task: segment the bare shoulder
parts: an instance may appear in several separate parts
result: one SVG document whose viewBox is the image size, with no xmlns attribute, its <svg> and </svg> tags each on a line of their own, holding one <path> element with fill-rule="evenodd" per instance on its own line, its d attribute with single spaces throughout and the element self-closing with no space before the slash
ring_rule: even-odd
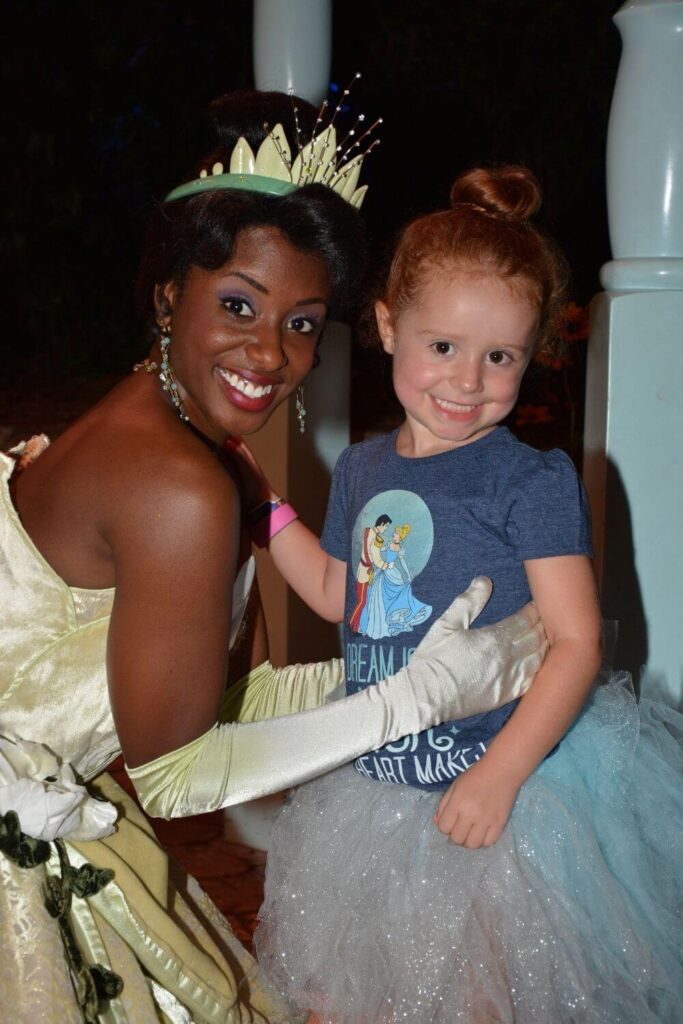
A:
<svg viewBox="0 0 683 1024">
<path fill-rule="evenodd" d="M 82 418 L 55 446 L 62 451 L 60 475 L 68 492 L 76 496 L 83 517 L 97 533 L 114 558 L 124 549 L 146 548 L 166 537 L 180 547 L 212 543 L 212 538 L 224 538 L 231 523 L 239 528 L 239 493 L 218 452 L 177 418 L 172 410 L 156 401 L 156 394 L 135 387 L 138 382 L 129 378 Z"/>
<path fill-rule="evenodd" d="M 192 548 L 201 543 L 203 547 L 222 549 L 229 538 L 234 543 L 239 531 L 240 505 L 238 489 L 219 456 L 187 428 L 178 423 L 178 432 L 147 437 L 143 434 L 112 439 L 110 462 L 100 501 L 101 529 L 113 550 L 140 545 L 147 547 L 151 541 L 172 543 L 176 549 Z"/>
<path fill-rule="evenodd" d="M 237 487 L 218 454 L 175 417 L 172 410 L 155 400 L 157 393 L 127 379 L 77 421 L 19 476 L 15 496 L 23 523 L 46 559 L 70 585 L 100 588 L 118 584 L 121 557 L 138 558 L 149 564 L 155 553 L 174 546 L 176 559 L 184 551 L 213 550 L 217 558 L 226 559 L 236 545 L 240 521 L 240 503 Z"/>
</svg>

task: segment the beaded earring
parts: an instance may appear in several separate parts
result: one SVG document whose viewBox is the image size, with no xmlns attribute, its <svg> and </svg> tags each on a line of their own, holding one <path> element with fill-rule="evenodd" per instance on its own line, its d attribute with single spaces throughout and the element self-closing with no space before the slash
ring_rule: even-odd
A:
<svg viewBox="0 0 683 1024">
<path fill-rule="evenodd" d="M 299 425 L 299 430 L 301 434 L 305 434 L 306 422 L 305 424 L 306 412 L 304 401 L 304 389 L 302 384 L 297 390 L 295 404 L 297 421 Z"/>
<path fill-rule="evenodd" d="M 189 418 L 185 410 L 184 405 L 179 393 L 177 383 L 170 365 L 168 353 L 171 341 L 170 330 L 170 323 L 166 323 L 160 319 L 158 323 L 160 328 L 161 366 L 159 370 L 159 377 L 163 390 L 168 394 L 176 409 L 180 418 L 184 422 L 189 422 Z"/>
</svg>

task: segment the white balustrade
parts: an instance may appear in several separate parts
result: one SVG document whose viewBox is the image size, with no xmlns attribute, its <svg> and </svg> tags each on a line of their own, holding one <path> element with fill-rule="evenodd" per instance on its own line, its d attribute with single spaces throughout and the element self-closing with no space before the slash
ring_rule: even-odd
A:
<svg viewBox="0 0 683 1024">
<path fill-rule="evenodd" d="M 637 680 L 643 667 L 643 685 L 651 685 L 676 705 L 683 701 L 683 458 L 681 454 L 683 430 L 683 0 L 630 0 L 614 16 L 624 42 L 609 124 L 607 155 L 608 212 L 613 259 L 603 267 L 600 278 L 605 290 L 592 303 L 586 403 L 584 476 L 593 508 L 595 548 L 605 617 L 620 622 L 615 665 L 630 668 Z"/>
</svg>

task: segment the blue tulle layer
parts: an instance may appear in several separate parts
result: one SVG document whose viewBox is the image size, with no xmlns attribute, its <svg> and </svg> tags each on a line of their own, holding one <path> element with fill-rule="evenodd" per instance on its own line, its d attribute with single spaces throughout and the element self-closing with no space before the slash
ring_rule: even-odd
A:
<svg viewBox="0 0 683 1024">
<path fill-rule="evenodd" d="M 432 821 L 439 794 L 364 779 L 352 768 L 344 768 L 298 789 L 276 823 L 268 865 L 265 900 L 256 939 L 259 960 L 294 1003 L 335 1024 L 381 1024 L 406 1020 L 444 1024 L 681 1024 L 683 1013 L 682 927 L 683 717 L 662 704 L 644 700 L 637 704 L 624 677 L 599 687 L 555 754 L 544 762 L 523 787 L 503 836 L 494 847 L 473 851 L 456 846 L 439 833 Z"/>
</svg>

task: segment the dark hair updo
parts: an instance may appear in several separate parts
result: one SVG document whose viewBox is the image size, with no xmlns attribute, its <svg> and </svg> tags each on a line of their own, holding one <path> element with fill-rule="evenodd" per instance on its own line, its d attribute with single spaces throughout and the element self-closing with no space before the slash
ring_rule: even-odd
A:
<svg viewBox="0 0 683 1024">
<path fill-rule="evenodd" d="M 530 221 L 540 206 L 541 191 L 537 180 L 527 168 L 513 164 L 493 168 L 474 168 L 459 176 L 451 188 L 451 209 L 419 217 L 407 226 L 401 234 L 390 268 L 385 295 L 386 304 L 394 317 L 411 304 L 425 279 L 433 270 L 479 272 L 508 279 L 512 287 L 521 287 L 537 311 L 536 353 L 553 342 L 560 323 L 568 276 L 567 265 L 555 244 Z"/>
<path fill-rule="evenodd" d="M 138 304 L 146 320 L 154 322 L 154 286 L 173 280 L 181 285 L 192 266 L 216 271 L 230 259 L 240 232 L 251 227 L 270 226 L 279 229 L 296 249 L 319 256 L 329 269 L 332 289 L 332 315 L 339 317 L 348 309 L 362 279 L 365 263 L 365 239 L 359 213 L 326 186 L 311 183 L 282 197 L 242 190 L 214 190 L 159 205 L 151 219 L 137 281 Z M 198 162 L 186 180 L 197 178 L 200 170 L 221 161 L 228 170 L 231 152 L 240 136 L 245 138 L 255 153 L 271 128 L 282 123 L 294 157 L 311 136 L 317 113 L 307 101 L 279 93 L 247 91 L 227 94 L 213 101 L 210 111 L 218 142 L 213 150 Z"/>
</svg>

